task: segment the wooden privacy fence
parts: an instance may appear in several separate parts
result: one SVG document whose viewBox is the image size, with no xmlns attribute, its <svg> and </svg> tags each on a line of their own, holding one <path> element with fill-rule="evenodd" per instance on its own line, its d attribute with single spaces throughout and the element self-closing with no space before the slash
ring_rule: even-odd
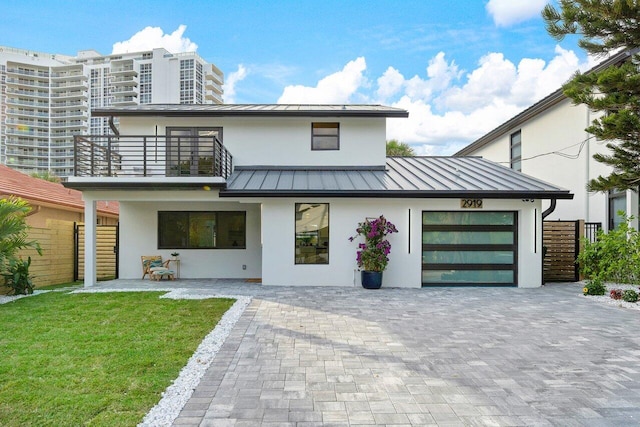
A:
<svg viewBox="0 0 640 427">
<path fill-rule="evenodd" d="M 96 258 L 97 280 L 106 280 L 118 278 L 118 247 L 119 241 L 117 225 L 98 225 L 96 229 Z M 84 280 L 84 256 L 85 228 L 84 224 L 75 224 L 75 265 L 74 272 L 75 280 Z"/>
<path fill-rule="evenodd" d="M 580 237 L 584 235 L 584 221 L 580 220 L 576 221 L 543 221 L 543 245 L 546 249 L 546 253 L 543 261 L 543 276 L 545 282 L 574 282 L 579 280 L 579 267 L 576 261 L 577 257 L 580 252 Z"/>
<path fill-rule="evenodd" d="M 56 284 L 72 282 L 74 278 L 74 272 L 73 268 L 74 262 L 73 239 L 74 223 L 69 221 L 47 219 L 45 228 L 31 227 L 28 231 L 28 240 L 36 240 L 42 248 L 42 257 L 33 249 L 19 250 L 18 255 L 26 260 L 30 255 L 32 262 L 29 271 L 35 287 L 39 287 Z M 5 289 L 0 289 L 0 293 L 4 293 Z"/>
</svg>

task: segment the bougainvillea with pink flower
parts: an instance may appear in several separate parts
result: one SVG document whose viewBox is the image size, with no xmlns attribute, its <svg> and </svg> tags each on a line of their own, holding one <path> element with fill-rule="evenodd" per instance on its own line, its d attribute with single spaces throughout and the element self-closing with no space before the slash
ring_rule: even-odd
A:
<svg viewBox="0 0 640 427">
<path fill-rule="evenodd" d="M 356 230 L 356 235 L 349 238 L 352 242 L 360 236 L 364 236 L 364 243 L 359 243 L 356 255 L 356 259 L 358 267 L 366 271 L 376 271 L 380 272 L 385 270 L 389 261 L 389 256 L 391 248 L 391 244 L 385 237 L 390 234 L 398 232 L 394 224 L 390 222 L 382 215 L 377 218 L 368 218 L 359 224 Z"/>
</svg>

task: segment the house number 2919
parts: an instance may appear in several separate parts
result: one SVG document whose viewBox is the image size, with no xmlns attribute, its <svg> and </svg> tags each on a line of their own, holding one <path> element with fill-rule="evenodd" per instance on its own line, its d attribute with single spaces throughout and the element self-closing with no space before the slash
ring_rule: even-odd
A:
<svg viewBox="0 0 640 427">
<path fill-rule="evenodd" d="M 464 209 L 481 209 L 483 206 L 483 200 L 481 199 L 461 199 L 460 202 L 460 207 Z"/>
</svg>

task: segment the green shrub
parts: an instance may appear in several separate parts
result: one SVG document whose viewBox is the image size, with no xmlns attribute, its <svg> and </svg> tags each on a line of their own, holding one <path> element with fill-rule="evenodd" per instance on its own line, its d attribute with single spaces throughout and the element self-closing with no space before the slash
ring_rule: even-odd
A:
<svg viewBox="0 0 640 427">
<path fill-rule="evenodd" d="M 606 288 L 602 279 L 598 278 L 594 278 L 586 283 L 583 289 L 583 295 L 605 295 L 606 291 Z"/>
<path fill-rule="evenodd" d="M 630 224 L 632 217 L 626 217 L 623 212 L 618 212 L 624 221 L 616 228 L 607 233 L 599 232 L 595 242 L 584 241 L 584 247 L 577 260 L 580 264 L 581 272 L 589 279 L 599 278 L 605 281 L 620 283 L 638 283 L 640 279 L 640 237 L 638 233 Z"/>
<path fill-rule="evenodd" d="M 622 295 L 622 298 L 624 301 L 634 303 L 638 301 L 638 293 L 634 290 L 628 289 L 630 290 L 625 290 Z"/>
<path fill-rule="evenodd" d="M 33 284 L 29 273 L 29 269 L 31 262 L 31 257 L 29 257 L 27 261 L 20 259 L 11 259 L 9 262 L 6 273 L 3 273 L 5 285 L 11 289 L 15 295 L 25 295 L 33 293 Z"/>
</svg>

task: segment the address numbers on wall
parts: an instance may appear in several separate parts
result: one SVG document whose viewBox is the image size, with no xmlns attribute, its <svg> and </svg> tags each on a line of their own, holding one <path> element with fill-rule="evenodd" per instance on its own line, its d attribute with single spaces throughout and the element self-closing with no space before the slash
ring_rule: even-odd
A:
<svg viewBox="0 0 640 427">
<path fill-rule="evenodd" d="M 482 209 L 483 207 L 483 199 L 460 199 L 460 207 L 463 209 Z"/>
</svg>

